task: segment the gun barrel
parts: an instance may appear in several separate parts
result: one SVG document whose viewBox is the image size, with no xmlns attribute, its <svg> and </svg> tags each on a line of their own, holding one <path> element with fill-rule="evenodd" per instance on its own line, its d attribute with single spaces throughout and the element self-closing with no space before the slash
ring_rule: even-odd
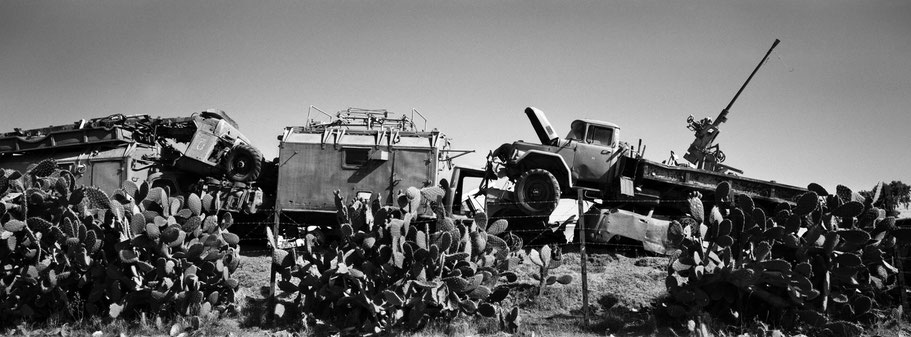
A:
<svg viewBox="0 0 911 337">
<path fill-rule="evenodd" d="M 771 47 L 760 61 L 744 83 L 737 92 L 733 98 L 727 106 L 722 112 L 725 116 L 727 112 L 738 98 L 750 81 L 767 59 L 776 46 L 780 43 L 780 39 L 775 39 Z"/>
</svg>

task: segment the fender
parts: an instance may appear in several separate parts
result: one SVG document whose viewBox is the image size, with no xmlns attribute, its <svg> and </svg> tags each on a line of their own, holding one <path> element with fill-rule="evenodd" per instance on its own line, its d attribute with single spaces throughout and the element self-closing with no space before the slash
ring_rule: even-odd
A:
<svg viewBox="0 0 911 337">
<path fill-rule="evenodd" d="M 523 171 L 532 168 L 543 168 L 548 169 L 561 184 L 561 189 L 567 190 L 573 186 L 570 167 L 565 161 L 563 157 L 555 153 L 538 150 L 528 150 L 516 159 L 516 166 L 523 167 Z M 538 159 L 541 162 L 532 164 L 528 162 Z"/>
</svg>

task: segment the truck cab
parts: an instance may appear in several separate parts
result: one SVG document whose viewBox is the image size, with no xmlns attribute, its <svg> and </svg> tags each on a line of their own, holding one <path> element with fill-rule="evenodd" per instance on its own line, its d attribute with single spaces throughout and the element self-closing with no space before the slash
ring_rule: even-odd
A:
<svg viewBox="0 0 911 337">
<path fill-rule="evenodd" d="M 569 133 L 563 139 L 558 136 L 542 111 L 529 106 L 525 111 L 541 143 L 533 143 L 521 141 L 502 145 L 492 154 L 502 167 L 501 174 L 515 182 L 514 192 L 518 207 L 528 215 L 546 215 L 552 211 L 560 198 L 574 197 L 577 193 L 574 188 L 581 187 L 602 194 L 615 183 L 619 159 L 627 150 L 627 146 L 619 141 L 619 125 L 601 121 L 585 119 L 575 120 L 571 125 Z"/>
</svg>

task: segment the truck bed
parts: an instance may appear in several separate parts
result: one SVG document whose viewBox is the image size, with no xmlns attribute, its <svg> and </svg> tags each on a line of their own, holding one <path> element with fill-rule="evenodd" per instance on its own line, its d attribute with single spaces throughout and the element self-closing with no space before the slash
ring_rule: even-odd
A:
<svg viewBox="0 0 911 337">
<path fill-rule="evenodd" d="M 684 190 L 698 190 L 705 196 L 714 195 L 715 188 L 719 183 L 728 181 L 734 194 L 747 194 L 756 201 L 765 204 L 789 203 L 793 204 L 798 196 L 808 191 L 803 188 L 782 184 L 772 181 L 767 181 L 740 176 L 715 172 L 680 166 L 670 166 L 644 159 L 628 159 L 636 161 L 636 185 L 641 186 L 645 190 L 651 190 L 664 191 L 674 187 L 678 187 Z"/>
</svg>

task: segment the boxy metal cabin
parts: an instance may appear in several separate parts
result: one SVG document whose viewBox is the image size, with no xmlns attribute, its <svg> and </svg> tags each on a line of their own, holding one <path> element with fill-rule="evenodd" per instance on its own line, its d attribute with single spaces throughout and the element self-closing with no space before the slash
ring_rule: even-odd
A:
<svg viewBox="0 0 911 337">
<path fill-rule="evenodd" d="M 386 110 L 347 109 L 338 113 L 330 123 L 319 123 L 308 120 L 309 126 L 286 127 L 279 139 L 278 183 L 276 207 L 279 215 L 283 212 L 314 213 L 332 213 L 336 211 L 333 192 L 338 189 L 347 200 L 353 197 L 380 198 L 383 205 L 391 205 L 400 191 L 412 186 L 420 188 L 437 184 L 449 158 L 444 152 L 449 151 L 449 140 L 439 131 L 417 131 L 412 121 L 408 117 L 390 118 Z"/>
<path fill-rule="evenodd" d="M 135 169 L 146 164 L 137 163 L 136 158 L 156 153 L 153 146 L 134 141 L 132 131 L 112 124 L 111 117 L 79 121 L 70 124 L 27 130 L 19 130 L 0 134 L 0 168 L 14 169 L 24 173 L 30 165 L 46 159 L 54 159 L 59 167 L 67 169 L 74 173 L 78 184 L 96 186 L 109 193 L 121 187 L 124 180 L 140 181 L 148 178 L 148 170 Z"/>
</svg>

